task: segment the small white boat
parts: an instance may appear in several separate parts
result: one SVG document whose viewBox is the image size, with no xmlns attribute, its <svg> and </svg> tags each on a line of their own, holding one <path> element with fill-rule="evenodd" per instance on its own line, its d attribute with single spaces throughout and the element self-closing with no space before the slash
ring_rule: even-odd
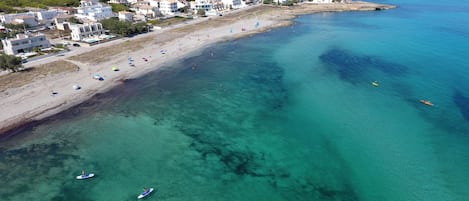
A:
<svg viewBox="0 0 469 201">
<path fill-rule="evenodd" d="M 76 179 L 81 180 L 91 178 L 95 176 L 93 173 L 90 173 L 88 174 L 76 176 Z"/>
<path fill-rule="evenodd" d="M 73 89 L 77 90 L 81 89 L 81 86 L 77 84 L 75 84 L 74 86 L 73 84 Z"/>
<path fill-rule="evenodd" d="M 140 194 L 140 195 L 136 198 L 141 199 L 147 196 L 152 193 L 154 189 L 152 188 L 149 189 L 149 190 Z"/>
</svg>

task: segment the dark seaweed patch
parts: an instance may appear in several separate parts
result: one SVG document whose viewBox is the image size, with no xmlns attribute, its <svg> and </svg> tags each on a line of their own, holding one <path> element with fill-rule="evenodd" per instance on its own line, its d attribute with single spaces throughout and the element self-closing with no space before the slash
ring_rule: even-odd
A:
<svg viewBox="0 0 469 201">
<path fill-rule="evenodd" d="M 92 201 L 94 200 L 88 197 L 87 194 L 88 187 L 85 187 L 76 185 L 75 187 L 70 187 L 73 185 L 63 185 L 60 191 L 59 190 L 60 193 L 54 196 L 51 200 L 54 201 L 62 201 L 66 200 L 81 201 Z"/>
<path fill-rule="evenodd" d="M 453 97 L 453 101 L 459 109 L 459 110 L 463 116 L 466 120 L 467 121 L 469 121 L 469 98 L 464 96 L 460 91 L 455 91 Z"/>
<path fill-rule="evenodd" d="M 374 69 L 378 70 L 388 75 L 393 76 L 401 76 L 405 74 L 406 68 L 405 66 L 395 63 L 389 62 L 378 57 L 374 56 L 366 56 L 356 55 L 348 51 L 336 48 L 329 50 L 325 52 L 320 56 L 320 60 L 327 65 L 329 69 L 339 74 L 340 79 L 356 84 L 365 80 L 367 82 L 371 79 L 366 77 L 367 71 Z"/>
<path fill-rule="evenodd" d="M 465 29 L 463 28 L 465 27 L 440 27 L 439 30 L 445 32 L 459 36 L 466 37 L 464 38 L 469 38 L 469 30 Z"/>
<path fill-rule="evenodd" d="M 0 176 L 4 182 L 9 184 L 8 188 L 1 188 L 0 193 L 5 198 L 26 192 L 31 189 L 36 179 L 41 180 L 49 178 L 49 170 L 53 167 L 64 167 L 65 161 L 70 160 L 78 159 L 79 156 L 64 153 L 63 150 L 70 147 L 71 143 L 65 141 L 61 142 L 56 142 L 48 144 L 33 144 L 26 147 L 0 152 L 0 161 L 3 161 L 0 165 Z M 37 178 L 24 183 L 18 184 L 14 181 L 23 178 Z M 66 172 L 62 172 L 65 176 Z M 40 179 L 37 175 L 41 175 Z"/>
</svg>

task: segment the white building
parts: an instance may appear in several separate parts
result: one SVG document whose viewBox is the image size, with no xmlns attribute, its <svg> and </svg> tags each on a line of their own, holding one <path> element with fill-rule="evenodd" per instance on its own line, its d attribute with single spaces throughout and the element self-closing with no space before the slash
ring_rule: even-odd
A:
<svg viewBox="0 0 469 201">
<path fill-rule="evenodd" d="M 34 14 L 36 14 L 36 19 L 39 20 L 51 20 L 58 15 L 64 12 L 60 12 L 57 10 L 45 10 L 43 11 L 38 11 Z"/>
<path fill-rule="evenodd" d="M 334 0 L 312 0 L 311 3 L 334 3 L 332 1 Z"/>
<path fill-rule="evenodd" d="M 118 13 L 118 16 L 119 20 L 123 21 L 127 21 L 132 22 L 133 20 L 133 13 L 125 11 L 122 11 Z"/>
<path fill-rule="evenodd" d="M 101 23 L 91 23 L 89 24 L 74 24 L 70 25 L 71 35 L 73 41 L 82 41 L 83 39 L 90 38 L 104 34 L 105 32 Z"/>
<path fill-rule="evenodd" d="M 199 10 L 202 9 L 206 11 L 212 10 L 213 9 L 213 5 L 211 1 L 207 0 L 195 0 L 195 2 L 193 5 L 191 2 L 191 8 L 195 10 Z"/>
<path fill-rule="evenodd" d="M 114 16 L 112 12 L 112 7 L 110 6 L 103 5 L 99 3 L 95 0 L 81 0 L 80 3 L 80 7 L 77 8 L 77 14 L 74 15 L 79 19 L 85 19 L 93 21 L 97 21 Z"/>
<path fill-rule="evenodd" d="M 155 7 L 148 5 L 136 5 L 131 9 L 135 11 L 136 15 L 141 15 L 152 18 L 156 17 L 158 15 L 159 11 L 157 7 Z"/>
<path fill-rule="evenodd" d="M 38 25 L 38 23 L 35 17 L 33 16 L 19 16 L 12 21 L 10 22 L 13 24 L 22 24 L 26 25 L 30 27 L 34 27 Z"/>
<path fill-rule="evenodd" d="M 177 7 L 178 9 L 188 7 L 190 6 L 190 3 L 188 1 L 182 0 L 177 0 Z"/>
<path fill-rule="evenodd" d="M 61 30 L 70 30 L 70 25 L 69 20 L 74 16 L 66 14 L 62 14 L 60 15 L 59 15 L 54 18 L 54 22 L 56 26 L 56 29 Z"/>
<path fill-rule="evenodd" d="M 16 18 L 20 17 L 27 16 L 35 17 L 35 14 L 33 13 L 16 13 L 14 14 L 8 14 L 0 15 L 0 23 L 4 24 L 8 24 L 13 22 Z"/>
<path fill-rule="evenodd" d="M 111 4 L 127 4 L 130 2 L 127 0 L 109 0 L 108 3 Z"/>
<path fill-rule="evenodd" d="M 173 15 L 178 12 L 178 5 L 176 0 L 159 0 L 158 8 L 161 13 L 161 14 L 166 15 Z"/>
<path fill-rule="evenodd" d="M 41 48 L 39 49 L 51 47 L 49 42 L 46 38 L 44 34 L 43 34 L 37 33 L 39 34 L 18 34 L 17 33 L 16 38 L 2 40 L 2 43 L 5 54 L 14 55 L 21 53 L 31 52 L 34 48 Z"/>
<path fill-rule="evenodd" d="M 240 0 L 222 0 L 223 4 L 225 9 L 237 9 L 241 8 L 245 6 L 244 2 Z"/>
</svg>

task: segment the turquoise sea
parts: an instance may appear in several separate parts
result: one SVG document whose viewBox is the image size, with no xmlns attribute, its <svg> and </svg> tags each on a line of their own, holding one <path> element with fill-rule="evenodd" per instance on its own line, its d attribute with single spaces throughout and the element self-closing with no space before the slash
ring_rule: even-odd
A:
<svg viewBox="0 0 469 201">
<path fill-rule="evenodd" d="M 214 45 L 191 56 L 137 79 L 131 80 L 74 108 L 42 121 L 25 125 L 0 140 L 0 201 L 102 201 L 135 200 L 144 187 L 158 189 L 145 200 L 176 201 L 247 201 L 325 200 L 333 201 L 469 201 L 469 0 L 430 1 L 422 0 L 388 0 L 381 3 L 396 4 L 398 8 L 386 11 L 323 13 L 297 17 L 294 25 L 254 36 Z M 84 170 L 95 173 L 95 177 L 88 180 L 74 180 Z M 420 99 L 431 100 L 433 107 L 419 103 Z M 379 88 L 371 85 L 373 80 L 379 81 Z"/>
</svg>

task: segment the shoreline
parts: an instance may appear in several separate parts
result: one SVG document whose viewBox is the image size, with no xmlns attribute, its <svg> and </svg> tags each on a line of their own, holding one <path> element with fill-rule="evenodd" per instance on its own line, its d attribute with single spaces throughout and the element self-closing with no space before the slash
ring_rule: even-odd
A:
<svg viewBox="0 0 469 201">
<path fill-rule="evenodd" d="M 321 12 L 366 11 L 391 9 L 395 6 L 363 2 L 322 4 L 304 3 L 290 7 L 263 5 L 258 5 L 230 12 L 223 16 L 200 18 L 168 27 L 148 33 L 129 38 L 120 39 L 103 44 L 72 51 L 64 57 L 53 56 L 33 63 L 26 63 L 26 68 L 61 60 L 70 62 L 78 66 L 80 70 L 73 72 L 66 72 L 37 79 L 27 85 L 1 92 L 0 97 L 0 107 L 3 111 L 0 115 L 0 139 L 14 135 L 24 129 L 35 126 L 43 120 L 67 110 L 84 102 L 98 94 L 104 93 L 128 79 L 134 79 L 159 69 L 163 66 L 176 62 L 180 59 L 200 55 L 201 50 L 219 42 L 234 40 L 260 33 L 266 32 L 272 29 L 291 25 L 296 16 Z M 92 76 L 97 73 L 104 77 L 103 81 L 92 80 Z M 129 56 L 133 58 L 135 67 L 130 67 L 127 62 Z M 71 88 L 75 84 L 79 84 L 83 89 L 77 90 Z M 112 66 L 118 67 L 120 71 L 111 71 Z M 58 91 L 57 95 L 51 96 L 50 91 Z"/>
</svg>

